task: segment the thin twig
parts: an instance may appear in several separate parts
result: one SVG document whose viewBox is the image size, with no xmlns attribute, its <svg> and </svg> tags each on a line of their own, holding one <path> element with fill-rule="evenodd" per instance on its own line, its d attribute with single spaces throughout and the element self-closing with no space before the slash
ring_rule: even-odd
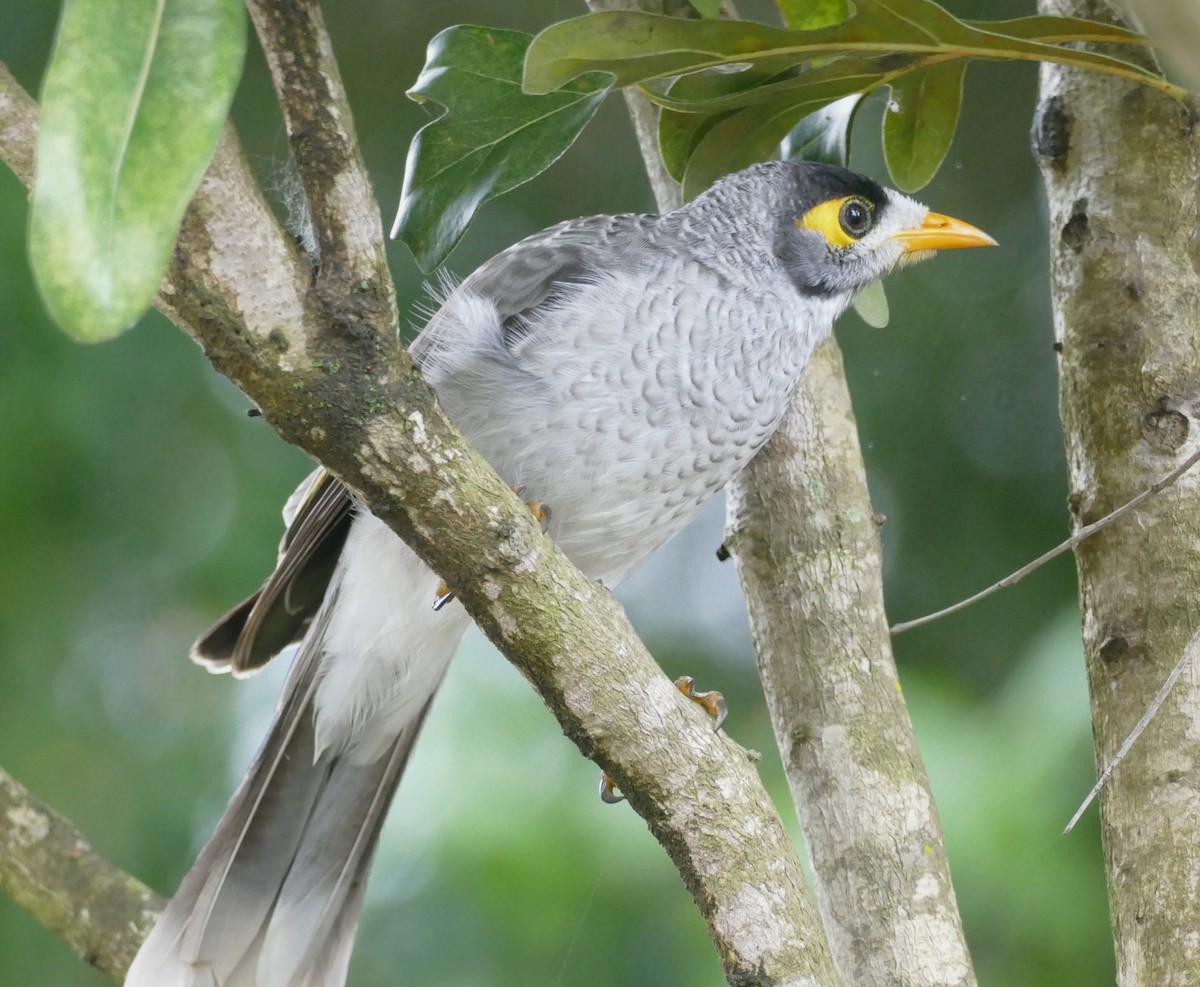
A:
<svg viewBox="0 0 1200 987">
<path fill-rule="evenodd" d="M 911 620 L 895 624 L 889 629 L 893 636 L 957 612 L 1003 589 L 1013 586 L 1031 573 L 1065 552 L 1075 549 L 1083 541 L 1107 527 L 1135 509 L 1149 498 L 1168 488 L 1200 460 L 1200 448 L 1183 463 L 1123 505 L 1097 521 L 1081 528 L 1059 545 L 984 590 L 939 611 Z"/>
<path fill-rule="evenodd" d="M 1186 647 L 1183 654 L 1144 713 L 1120 747 L 1112 759 L 1104 768 L 1095 784 L 1069 821 L 1063 832 L 1064 837 L 1070 833 L 1091 803 L 1101 791 L 1133 745 L 1157 713 L 1185 668 L 1200 647 L 1200 630 L 1197 630 Z"/>
</svg>

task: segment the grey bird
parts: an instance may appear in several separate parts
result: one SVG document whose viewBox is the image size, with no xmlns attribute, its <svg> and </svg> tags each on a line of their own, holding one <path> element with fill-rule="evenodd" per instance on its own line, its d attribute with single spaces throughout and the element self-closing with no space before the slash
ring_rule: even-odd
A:
<svg viewBox="0 0 1200 987">
<path fill-rule="evenodd" d="M 814 349 L 860 290 L 900 265 L 938 249 L 992 244 L 987 235 L 845 169 L 804 162 L 772 162 L 726 177 L 697 199 L 670 214 L 597 216 L 556 225 L 500 253 L 448 293 L 410 350 L 447 414 L 507 481 L 549 508 L 548 533 L 584 573 L 613 588 L 698 513 L 771 436 Z M 258 593 L 225 616 L 195 647 L 192 657 L 212 670 L 250 674 L 283 649 L 300 642 L 269 734 L 211 838 L 144 944 L 125 982 L 134 987 L 333 987 L 344 983 L 369 870 L 383 820 L 418 732 L 469 619 L 457 602 L 434 609 L 440 581 L 396 535 L 354 501 L 339 481 L 318 469 L 288 501 L 277 568 Z"/>
</svg>

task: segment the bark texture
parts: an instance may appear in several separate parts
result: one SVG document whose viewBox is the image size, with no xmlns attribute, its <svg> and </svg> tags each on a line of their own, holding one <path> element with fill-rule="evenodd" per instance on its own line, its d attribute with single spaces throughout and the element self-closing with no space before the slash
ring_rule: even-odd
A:
<svg viewBox="0 0 1200 987">
<path fill-rule="evenodd" d="M 882 557 L 839 349 L 832 340 L 816 353 L 800 384 L 790 415 L 743 475 L 728 486 L 727 546 L 738 564 L 768 706 L 814 872 L 821 924 L 843 983 L 869 987 L 925 987 L 975 984 L 951 880 L 939 819 L 897 678 L 882 595 Z M 680 188 L 665 171 L 657 147 L 657 110 L 635 89 L 625 93 L 660 211 L 681 204 Z M 687 0 L 587 0 L 590 9 L 637 9 L 676 16 L 696 16 Z M 728 3 L 722 14 L 735 16 Z"/>
<path fill-rule="evenodd" d="M 163 903 L 147 886 L 119 870 L 94 851 L 76 827 L 37 799 L 6 773 L 0 770 L 0 889 L 52 932 L 60 936 L 84 961 L 120 983 L 144 937 L 148 934 Z"/>
<path fill-rule="evenodd" d="M 898 681 L 883 602 L 881 547 L 877 520 L 872 513 L 854 417 L 837 345 L 831 340 L 816 352 L 784 423 L 741 478 L 729 487 L 726 544 L 736 561 L 744 588 L 760 671 L 777 741 L 810 854 L 824 926 L 845 983 L 859 985 L 970 985 L 975 981 L 958 914 L 938 815 Z"/>
<path fill-rule="evenodd" d="M 1200 141 L 1194 111 L 1144 88 L 1053 66 L 1042 66 L 1040 104 L 1032 136 L 1048 195 L 1056 340 L 1061 352 L 1061 407 L 1069 467 L 1071 515 L 1076 528 L 1096 519 L 1187 458 L 1197 448 L 1200 407 L 1200 239 L 1197 186 L 1200 175 Z M 1195 983 L 1200 959 L 1200 683 L 1195 669 L 1187 671 L 1101 795 L 1101 818 L 1119 984 L 1176 987 Z M 1103 765 L 1111 758 L 1171 670 L 1200 621 L 1200 475 L 1193 471 L 1127 519 L 1101 532 L 1076 549 L 1097 762 Z M 1041 12 L 1106 19 L 1112 11 L 1100 0 L 1041 0 Z"/>
</svg>

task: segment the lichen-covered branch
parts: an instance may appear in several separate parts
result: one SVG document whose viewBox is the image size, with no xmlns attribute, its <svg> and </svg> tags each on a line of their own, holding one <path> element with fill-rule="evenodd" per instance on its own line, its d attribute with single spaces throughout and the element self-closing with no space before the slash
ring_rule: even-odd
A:
<svg viewBox="0 0 1200 987">
<path fill-rule="evenodd" d="M 1042 66 L 1040 106 L 1032 135 L 1048 197 L 1054 322 L 1060 357 L 1060 399 L 1069 471 L 1071 515 L 1076 529 L 1095 520 L 1183 461 L 1197 448 L 1200 410 L 1200 357 L 1195 338 L 1200 319 L 1200 243 L 1197 232 L 1200 139 L 1196 112 L 1148 90 L 1058 66 Z M 1200 759 L 1200 678 L 1185 673 L 1101 794 L 1101 825 L 1120 985 L 1181 985 L 1194 983 L 1200 964 L 1200 855 L 1200 781 L 1194 767 Z M 1200 478 L 1193 472 L 1141 506 L 1135 518 L 1107 529 L 1076 548 L 1084 637 L 1097 763 L 1107 764 L 1153 699 L 1200 623 Z M 1107 19 L 1113 12 L 1101 0 L 1041 0 L 1041 13 Z"/>
<path fill-rule="evenodd" d="M 835 984 L 827 948 L 806 917 L 804 877 L 785 831 L 744 750 L 713 731 L 707 717 L 681 696 L 645 651 L 610 592 L 577 572 L 542 532 L 526 508 L 442 415 L 396 338 L 388 306 L 344 304 L 312 287 L 310 265 L 272 215 L 247 170 L 232 132 L 226 134 L 184 221 L 174 259 L 160 298 L 163 309 L 203 346 L 213 365 L 247 392 L 280 434 L 324 463 L 446 579 L 479 626 L 537 687 L 569 737 L 613 776 L 673 859 L 705 919 L 730 983 Z M 0 146 L 3 161 L 23 162 L 29 150 L 19 137 L 16 146 Z M 33 133 L 29 112 L 24 125 L 4 132 Z M 378 284 L 350 288 L 381 297 Z"/>
<path fill-rule="evenodd" d="M 726 544 L 737 564 L 745 591 L 761 676 L 780 751 L 811 858 L 827 935 L 847 985 L 966 985 L 975 983 L 959 917 L 937 812 L 898 682 L 883 603 L 881 538 L 871 508 L 856 427 L 838 348 L 832 339 L 816 351 L 783 425 L 738 481 L 729 486 Z"/>
<path fill-rule="evenodd" d="M 0 769 L 0 891 L 11 898 L 50 931 L 60 936 L 83 959 L 119 984 L 163 903 L 148 887 L 118 869 L 94 851 L 80 832 L 67 820 L 42 803 Z"/>
</svg>

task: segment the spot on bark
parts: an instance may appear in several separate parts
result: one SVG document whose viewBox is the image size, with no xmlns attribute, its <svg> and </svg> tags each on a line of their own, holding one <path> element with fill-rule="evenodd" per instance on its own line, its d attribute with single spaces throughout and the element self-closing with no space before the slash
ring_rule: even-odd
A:
<svg viewBox="0 0 1200 987">
<path fill-rule="evenodd" d="M 1187 416 L 1177 410 L 1167 407 L 1165 398 L 1159 401 L 1158 406 L 1143 417 L 1142 424 L 1142 435 L 1149 445 L 1163 452 L 1174 452 L 1185 444 L 1190 430 L 1190 424 Z"/>
<path fill-rule="evenodd" d="M 1089 229 L 1089 222 L 1087 212 L 1088 202 L 1086 198 L 1076 199 L 1072 209 L 1072 214 L 1062 229 L 1061 236 L 1063 243 L 1075 253 L 1080 253 L 1087 242 Z"/>
<path fill-rule="evenodd" d="M 1114 666 L 1125 665 L 1141 656 L 1143 635 L 1141 625 L 1135 619 L 1121 619 L 1104 628 L 1104 636 L 1097 653 L 1102 662 L 1112 670 L 1117 671 Z"/>
<path fill-rule="evenodd" d="M 1099 656 L 1104 663 L 1110 665 L 1122 662 L 1129 657 L 1131 650 L 1127 639 L 1118 635 L 1107 637 L 1101 645 L 1098 652 Z"/>
<path fill-rule="evenodd" d="M 1070 147 L 1071 120 L 1065 109 L 1062 97 L 1055 95 L 1044 101 L 1039 105 L 1034 122 L 1031 136 L 1034 154 L 1043 161 L 1060 168 L 1064 166 Z"/>
</svg>

